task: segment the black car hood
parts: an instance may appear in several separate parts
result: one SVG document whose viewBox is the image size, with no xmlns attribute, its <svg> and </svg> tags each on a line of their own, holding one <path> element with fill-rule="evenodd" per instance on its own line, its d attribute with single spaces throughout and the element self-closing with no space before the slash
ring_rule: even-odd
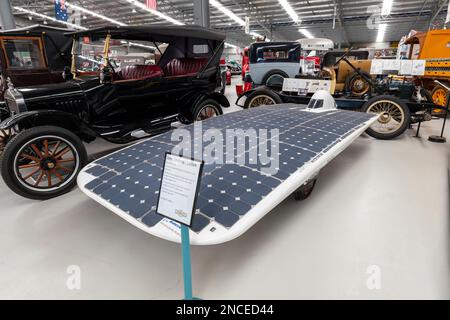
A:
<svg viewBox="0 0 450 320">
<path fill-rule="evenodd" d="M 93 87 L 99 84 L 99 80 L 97 76 L 96 78 L 84 79 L 80 79 L 72 80 L 60 83 L 56 83 L 34 86 L 21 87 L 16 89 L 23 95 L 24 100 L 38 98 L 42 99 L 47 96 L 51 96 L 53 98 L 59 97 L 63 97 L 66 95 L 72 95 L 83 94 L 83 90 Z"/>
</svg>

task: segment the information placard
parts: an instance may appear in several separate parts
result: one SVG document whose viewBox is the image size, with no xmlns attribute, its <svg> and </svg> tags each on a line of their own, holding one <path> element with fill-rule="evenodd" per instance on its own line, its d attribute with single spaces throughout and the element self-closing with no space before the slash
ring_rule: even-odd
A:
<svg viewBox="0 0 450 320">
<path fill-rule="evenodd" d="M 425 74 L 426 62 L 425 60 L 413 60 L 412 71 L 412 75 L 415 75 L 420 76 Z"/>
<path fill-rule="evenodd" d="M 195 210 L 195 204 L 201 175 L 203 166 L 203 162 L 166 153 L 160 187 L 157 205 L 156 212 L 168 218 L 188 226 L 192 225 L 192 217 Z"/>
<path fill-rule="evenodd" d="M 370 74 L 374 75 L 378 75 L 383 74 L 383 60 L 377 59 L 373 59 L 371 63 L 371 67 Z"/>
</svg>

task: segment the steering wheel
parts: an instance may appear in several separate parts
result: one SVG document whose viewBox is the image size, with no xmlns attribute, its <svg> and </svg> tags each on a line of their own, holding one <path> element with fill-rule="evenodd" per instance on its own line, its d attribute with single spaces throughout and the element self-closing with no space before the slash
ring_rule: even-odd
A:
<svg viewBox="0 0 450 320">
<path fill-rule="evenodd" d="M 353 47 L 352 47 L 348 49 L 347 49 L 345 53 L 337 60 L 333 66 L 334 67 L 338 65 L 339 65 L 339 64 L 353 49 Z"/>
</svg>

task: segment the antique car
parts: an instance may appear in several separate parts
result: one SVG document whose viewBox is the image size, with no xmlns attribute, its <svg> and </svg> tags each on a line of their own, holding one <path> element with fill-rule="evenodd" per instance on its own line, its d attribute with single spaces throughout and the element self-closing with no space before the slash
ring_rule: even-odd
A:
<svg viewBox="0 0 450 320">
<path fill-rule="evenodd" d="M 17 194 L 34 199 L 47 199 L 67 192 L 75 185 L 77 173 L 87 163 L 87 155 L 83 142 L 90 142 L 99 137 L 114 143 L 127 143 L 144 136 L 157 134 L 168 130 L 173 122 L 189 123 L 222 114 L 222 107 L 229 107 L 229 101 L 220 93 L 221 77 L 219 62 L 223 50 L 225 35 L 198 26 L 112 26 L 71 33 L 73 39 L 71 68 L 64 71 L 66 82 L 18 88 L 10 87 L 5 93 L 5 100 L 11 116 L 0 123 L 0 130 L 14 130 L 15 135 L 7 144 L 1 157 L 1 174 L 6 184 Z M 117 58 L 131 55 L 144 57 L 138 64 L 125 65 Z M 153 62 L 149 54 L 155 51 L 159 53 Z"/>
<path fill-rule="evenodd" d="M 284 78 L 293 77 L 299 73 L 300 67 L 300 44 L 296 42 L 257 42 L 250 45 L 248 50 L 249 58 L 248 75 L 255 86 L 264 85 L 274 87 L 281 88 Z"/>
<path fill-rule="evenodd" d="M 317 90 L 327 90 L 334 96 L 338 108 L 381 114 L 378 120 L 367 130 L 368 134 L 378 139 L 392 139 L 402 134 L 412 124 L 417 123 L 419 131 L 421 122 L 432 120 L 432 110 L 437 109 L 442 110 L 446 108 L 434 104 L 430 95 L 418 78 L 407 82 L 402 76 L 400 81 L 392 76 L 373 79 L 371 75 L 360 69 L 359 60 L 355 60 L 351 57 L 360 57 L 367 53 L 363 51 L 355 51 L 348 50 L 339 57 L 330 52 L 325 55 L 322 71 L 327 71 L 315 77 L 300 74 L 293 78 L 285 78 L 281 89 L 265 86 L 260 86 L 241 93 L 236 101 L 236 105 L 246 108 L 252 108 L 265 105 L 288 103 L 308 104 L 313 93 Z M 336 66 L 340 66 L 338 75 L 342 72 L 353 80 L 351 88 L 364 88 L 364 95 L 360 96 L 354 95 L 354 91 L 348 92 L 342 82 L 337 82 L 338 77 L 329 77 L 330 73 L 333 73 Z M 356 79 L 364 84 L 360 86 L 356 84 Z M 244 105 L 239 103 L 245 97 Z M 344 63 L 347 67 L 343 68 Z"/>
<path fill-rule="evenodd" d="M 58 28 L 42 25 L 34 25 L 29 27 L 0 31 L 0 119 L 7 117 L 8 113 L 3 99 L 4 93 L 8 86 L 8 82 L 17 87 L 42 84 L 63 82 L 62 72 L 66 66 L 70 66 L 72 39 L 63 35 L 71 30 Z"/>
</svg>

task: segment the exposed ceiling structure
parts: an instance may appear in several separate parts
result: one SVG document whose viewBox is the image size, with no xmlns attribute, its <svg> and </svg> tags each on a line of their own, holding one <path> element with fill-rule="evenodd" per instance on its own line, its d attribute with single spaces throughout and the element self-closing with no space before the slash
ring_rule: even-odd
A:
<svg viewBox="0 0 450 320">
<path fill-rule="evenodd" d="M 346 46 L 350 44 L 374 42 L 378 40 L 389 41 L 397 41 L 411 30 L 427 30 L 431 28 L 441 28 L 445 21 L 448 0 L 275 0 L 210 0 L 210 15 L 211 27 L 225 32 L 229 43 L 242 46 L 250 43 L 255 35 L 263 35 L 272 40 L 294 40 L 308 36 L 330 38 L 336 43 Z M 158 12 L 145 9 L 144 0 L 66 0 L 70 14 L 69 22 L 87 28 L 101 26 L 107 24 L 194 24 L 194 5 L 192 0 L 157 0 Z M 54 17 L 54 0 L 11 0 L 13 10 L 18 26 L 45 22 L 52 25 L 62 26 L 61 24 L 45 17 Z M 250 17 L 250 30 L 252 34 L 244 34 L 245 16 Z M 379 25 L 384 25 L 384 36 L 380 38 Z M 382 7 L 386 1 L 389 8 Z"/>
</svg>

